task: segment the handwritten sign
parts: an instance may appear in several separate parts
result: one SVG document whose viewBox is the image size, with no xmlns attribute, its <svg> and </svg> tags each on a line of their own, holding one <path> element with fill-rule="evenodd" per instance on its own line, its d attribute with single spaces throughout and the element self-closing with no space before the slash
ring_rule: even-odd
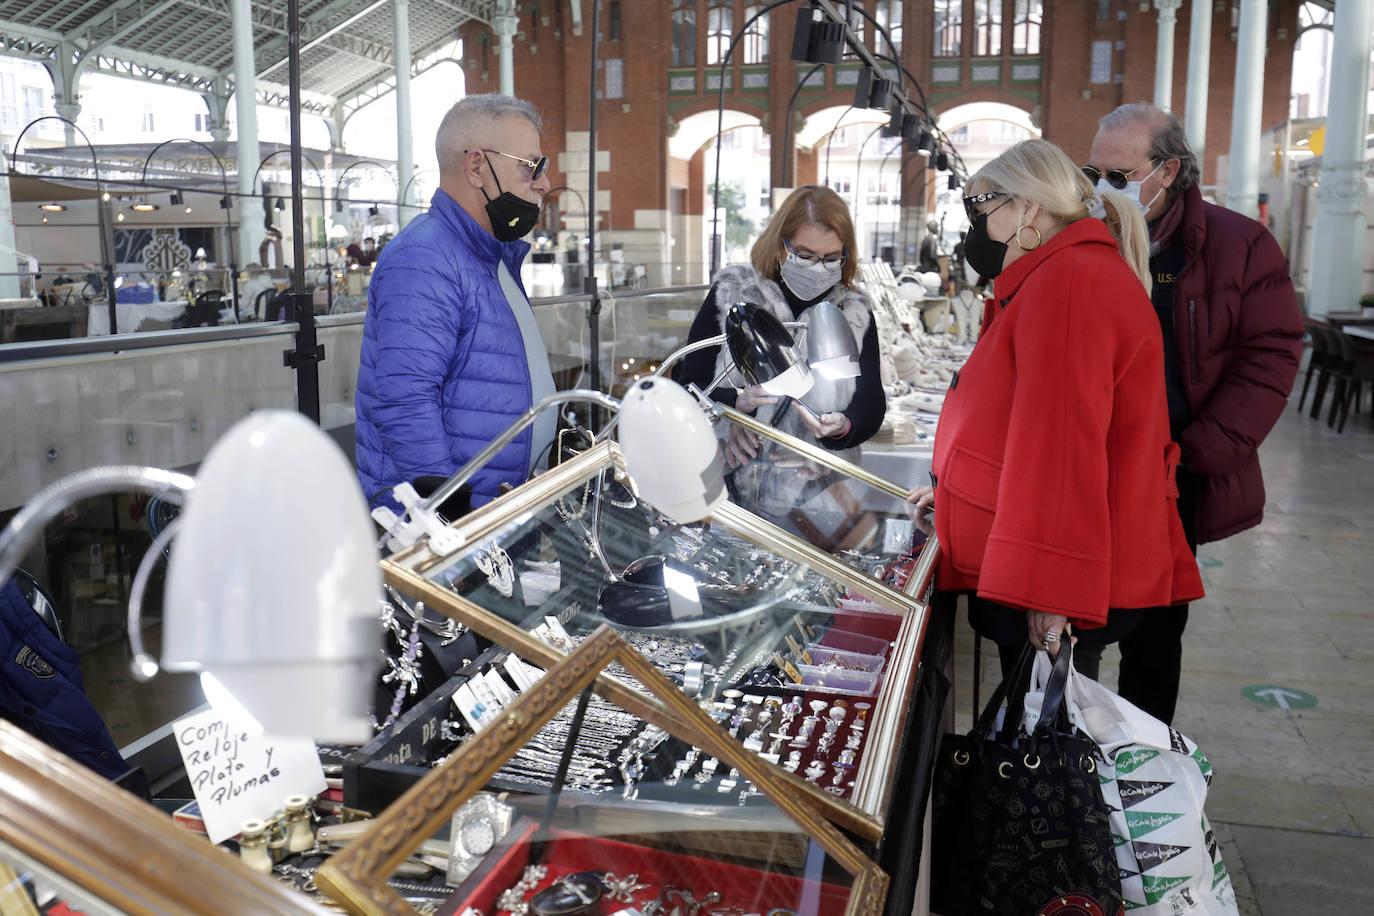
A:
<svg viewBox="0 0 1374 916">
<path fill-rule="evenodd" d="M 283 807 L 285 797 L 292 794 L 317 795 L 326 789 L 324 774 L 313 742 L 307 738 L 268 737 L 214 709 L 209 709 L 176 721 L 173 732 L 211 842 L 218 843 L 239 833 L 243 820 L 268 817 Z"/>
</svg>

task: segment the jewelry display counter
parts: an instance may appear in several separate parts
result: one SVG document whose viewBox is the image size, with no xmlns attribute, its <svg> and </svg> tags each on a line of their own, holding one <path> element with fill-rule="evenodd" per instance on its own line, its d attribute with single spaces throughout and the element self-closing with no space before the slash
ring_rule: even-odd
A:
<svg viewBox="0 0 1374 916">
<path fill-rule="evenodd" d="M 494 719 L 366 826 L 363 834 L 324 862 L 313 875 L 314 885 L 354 914 L 414 913 L 398 885 L 397 866 L 428 845 L 450 849 L 446 893 L 436 895 L 424 909 L 442 914 L 509 913 L 513 916 L 573 916 L 616 913 L 639 916 L 812 913 L 830 916 L 880 913 L 888 878 L 847 839 L 790 790 L 780 772 L 743 748 L 643 655 L 605 625 L 552 665 L 544 678 L 522 690 Z M 619 758 L 621 771 L 635 771 L 674 740 L 697 749 L 754 789 L 748 813 L 704 801 L 667 806 L 635 797 L 638 784 L 626 783 L 609 805 L 571 788 L 577 756 L 607 752 L 603 728 L 616 720 L 633 721 L 634 738 Z M 481 792 L 571 707 L 575 719 L 548 796 L 510 795 L 503 799 Z M 603 685 L 630 681 L 664 710 L 672 724 L 665 730 L 618 706 Z"/>
<path fill-rule="evenodd" d="M 926 614 L 925 606 L 869 574 L 912 548 L 858 538 L 849 565 L 750 512 L 725 502 L 706 523 L 678 525 L 638 499 L 620 481 L 624 467 L 616 444 L 603 443 L 453 524 L 464 546 L 443 558 L 421 545 L 382 563 L 385 578 L 399 593 L 463 624 L 523 661 L 493 658 L 454 689 L 447 713 L 428 732 L 446 729 L 452 740 L 429 750 L 444 754 L 470 740 L 537 675 L 529 666 L 548 669 L 605 622 L 752 755 L 766 762 L 791 793 L 821 815 L 871 843 L 882 835 Z M 661 738 L 649 752 L 637 747 L 649 725 L 667 734 L 682 724 L 638 683 L 613 669 L 598 680 L 603 696 L 626 716 L 585 715 L 602 737 L 599 752 L 573 759 L 565 787 L 593 798 L 634 796 L 672 804 L 750 807 L 761 789 L 694 745 Z M 557 768 L 557 750 L 580 731 L 568 709 L 537 742 L 516 754 L 494 774 L 497 787 L 547 792 Z M 907 517 L 887 491 L 887 516 L 872 512 L 869 527 Z M 435 760 L 414 759 L 417 774 Z"/>
</svg>

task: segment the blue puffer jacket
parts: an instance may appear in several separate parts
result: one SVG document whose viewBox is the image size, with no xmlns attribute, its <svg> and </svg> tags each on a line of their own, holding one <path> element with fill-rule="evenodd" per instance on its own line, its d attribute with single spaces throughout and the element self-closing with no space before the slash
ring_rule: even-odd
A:
<svg viewBox="0 0 1374 916">
<path fill-rule="evenodd" d="M 502 292 L 497 270 L 501 260 L 519 284 L 520 266 L 530 246 L 524 242 L 499 243 L 442 190 L 434 193 L 429 212 L 418 216 L 384 248 L 371 281 L 356 393 L 356 460 L 361 486 L 370 500 L 399 483 L 427 475 L 450 476 L 532 406 L 532 388 L 521 330 Z M 472 478 L 474 506 L 493 499 L 501 483 L 520 484 L 527 478 L 533 433 L 528 427 Z"/>
</svg>

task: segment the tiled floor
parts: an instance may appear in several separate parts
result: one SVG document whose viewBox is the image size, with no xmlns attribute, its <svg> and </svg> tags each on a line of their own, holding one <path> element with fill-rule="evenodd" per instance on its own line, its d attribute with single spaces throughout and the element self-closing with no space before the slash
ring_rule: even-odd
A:
<svg viewBox="0 0 1374 916">
<path fill-rule="evenodd" d="M 1184 675 L 1176 727 L 1199 744 L 1215 768 L 1207 807 L 1234 882 L 1241 916 L 1374 912 L 1374 638 L 1374 421 L 1367 413 L 1349 420 L 1343 435 L 1297 411 L 1296 396 L 1261 451 L 1268 494 L 1265 522 L 1256 528 L 1198 550 L 1208 597 L 1192 606 L 1185 642 Z M 1245 699 L 1241 688 L 1253 685 L 1280 686 L 1312 695 L 1318 701 L 1312 708 L 1286 710 Z M 963 625 L 955 651 L 961 718 L 969 714 L 972 659 L 972 633 Z M 996 683 L 994 647 L 984 642 L 983 696 Z M 1117 655 L 1109 649 L 1102 666 L 1104 684 L 1115 686 Z"/>
</svg>

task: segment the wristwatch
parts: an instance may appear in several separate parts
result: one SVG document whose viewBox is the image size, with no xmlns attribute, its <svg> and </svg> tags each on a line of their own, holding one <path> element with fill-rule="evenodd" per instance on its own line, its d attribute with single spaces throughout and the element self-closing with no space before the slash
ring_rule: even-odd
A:
<svg viewBox="0 0 1374 916">
<path fill-rule="evenodd" d="M 472 874 L 484 857 L 509 830 L 515 810 L 489 793 L 478 793 L 457 809 L 452 817 L 450 834 L 452 846 L 449 859 L 447 884 L 455 887 Z"/>
</svg>

